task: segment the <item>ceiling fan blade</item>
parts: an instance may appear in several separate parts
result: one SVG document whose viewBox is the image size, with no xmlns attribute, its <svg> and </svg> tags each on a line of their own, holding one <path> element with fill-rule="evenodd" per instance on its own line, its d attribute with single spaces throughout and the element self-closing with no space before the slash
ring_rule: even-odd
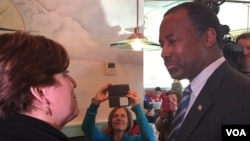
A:
<svg viewBox="0 0 250 141">
<path fill-rule="evenodd" d="M 110 46 L 123 45 L 129 45 L 135 40 L 131 39 L 127 39 L 129 40 L 125 40 L 117 42 L 110 44 Z M 160 48 L 160 44 L 150 41 L 146 40 L 142 40 L 142 43 L 146 45 L 148 45 L 159 46 Z"/>
<path fill-rule="evenodd" d="M 133 50 L 131 45 L 134 41 L 134 39 L 127 39 L 129 40 L 125 40 L 118 42 L 110 44 L 111 47 L 113 47 L 121 49 L 129 50 Z M 141 39 L 142 45 L 143 43 L 143 47 L 142 51 L 149 51 L 160 50 L 161 48 L 159 44 L 154 42 L 143 39 Z"/>
<path fill-rule="evenodd" d="M 125 40 L 121 41 L 110 44 L 110 46 L 123 45 L 129 44 L 130 43 L 129 40 Z"/>
</svg>

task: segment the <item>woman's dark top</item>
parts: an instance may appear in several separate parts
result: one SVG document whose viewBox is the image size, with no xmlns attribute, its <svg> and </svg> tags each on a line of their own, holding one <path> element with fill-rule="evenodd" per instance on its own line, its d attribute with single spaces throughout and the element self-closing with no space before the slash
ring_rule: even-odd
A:
<svg viewBox="0 0 250 141">
<path fill-rule="evenodd" d="M 61 131 L 42 121 L 38 119 L 21 114 L 16 114 L 11 117 L 6 119 L 0 119 L 0 141 L 70 141 L 68 137 L 61 132 Z"/>
</svg>

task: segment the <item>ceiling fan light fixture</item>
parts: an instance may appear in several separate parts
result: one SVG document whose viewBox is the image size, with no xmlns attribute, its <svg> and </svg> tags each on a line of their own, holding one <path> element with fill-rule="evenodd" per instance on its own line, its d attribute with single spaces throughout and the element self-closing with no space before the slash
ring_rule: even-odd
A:
<svg viewBox="0 0 250 141">
<path fill-rule="evenodd" d="M 114 43 L 110 45 L 110 47 L 115 48 L 131 51 L 154 51 L 161 50 L 161 49 L 160 45 L 154 42 L 150 41 L 149 42 L 146 38 L 140 39 L 136 38 L 134 39 L 130 39 Z"/>
<path fill-rule="evenodd" d="M 136 38 L 131 40 L 134 40 L 130 43 L 133 50 L 138 51 L 142 50 L 143 48 L 143 40 L 146 40 L 144 39 Z"/>
<path fill-rule="evenodd" d="M 138 22 L 138 6 L 139 0 L 137 0 L 137 15 L 136 17 L 137 21 L 137 25 L 134 30 L 134 33 L 127 38 L 127 40 L 114 43 L 110 44 L 111 48 L 112 47 L 123 49 L 135 51 L 150 51 L 159 50 L 161 49 L 160 45 L 154 42 L 150 41 L 148 41 L 146 37 L 143 34 L 139 33 L 140 27 L 139 29 Z"/>
<path fill-rule="evenodd" d="M 123 49 L 137 51 L 151 51 L 160 50 L 161 48 L 159 44 L 151 41 L 148 41 L 146 37 L 143 34 L 136 32 L 134 33 L 127 38 L 129 39 L 122 41 L 110 44 L 111 47 Z"/>
<path fill-rule="evenodd" d="M 146 40 L 145 36 L 143 34 L 139 33 L 139 27 L 137 27 L 134 29 L 134 33 L 130 36 L 129 35 L 128 39 L 137 39 L 135 38 L 140 39 L 145 39 Z"/>
</svg>

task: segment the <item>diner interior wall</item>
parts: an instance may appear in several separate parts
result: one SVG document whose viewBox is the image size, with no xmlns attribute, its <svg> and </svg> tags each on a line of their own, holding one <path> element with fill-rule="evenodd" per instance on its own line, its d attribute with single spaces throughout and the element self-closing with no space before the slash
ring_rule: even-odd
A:
<svg viewBox="0 0 250 141">
<path fill-rule="evenodd" d="M 115 84 L 129 84 L 131 89 L 136 89 L 143 99 L 143 52 L 138 52 L 126 51 L 114 48 L 110 48 L 109 44 L 118 41 L 125 40 L 130 35 L 131 35 L 136 25 L 136 1 L 130 0 L 46 0 L 9 0 L 16 8 L 19 12 L 23 20 L 25 27 L 25 31 L 31 32 L 33 34 L 43 35 L 60 43 L 65 46 L 70 55 L 71 63 L 69 67 L 70 74 L 75 79 L 78 84 L 75 90 L 76 95 L 80 112 L 77 118 L 67 124 L 69 125 L 80 124 L 91 99 L 102 86 L 108 82 Z M 108 106 L 108 101 L 102 103 L 102 106 L 98 109 L 97 122 L 106 120 L 110 109 Z M 117 74 L 115 75 L 105 75 L 104 70 L 104 66 L 105 62 L 115 62 Z M 139 0 L 139 26 L 142 26 L 143 20 L 143 0 Z"/>
</svg>

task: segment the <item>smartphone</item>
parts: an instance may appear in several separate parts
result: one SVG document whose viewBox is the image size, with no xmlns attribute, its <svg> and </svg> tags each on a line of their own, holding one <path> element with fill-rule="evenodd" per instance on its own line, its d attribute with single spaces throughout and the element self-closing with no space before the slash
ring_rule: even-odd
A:
<svg viewBox="0 0 250 141">
<path fill-rule="evenodd" d="M 127 84 L 118 84 L 114 85 L 110 85 L 108 88 L 109 97 L 110 96 L 123 96 L 127 94 L 129 90 L 129 85 Z"/>
<path fill-rule="evenodd" d="M 165 111 L 169 111 L 170 109 L 170 101 L 169 96 L 163 96 L 162 105 L 163 110 Z"/>
<path fill-rule="evenodd" d="M 110 85 L 108 89 L 109 99 L 109 106 L 110 108 L 115 107 L 129 106 L 130 105 L 130 101 L 128 97 L 126 96 L 129 90 L 129 85 L 127 84 L 117 84 L 115 85 Z"/>
</svg>

